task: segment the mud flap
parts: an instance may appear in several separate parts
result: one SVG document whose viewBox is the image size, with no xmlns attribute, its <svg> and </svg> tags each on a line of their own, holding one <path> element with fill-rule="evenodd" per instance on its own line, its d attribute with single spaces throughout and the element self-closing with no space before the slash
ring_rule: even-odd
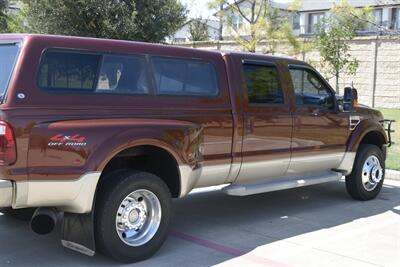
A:
<svg viewBox="0 0 400 267">
<path fill-rule="evenodd" d="M 64 213 L 64 216 L 62 228 L 62 239 L 61 241 L 63 246 L 70 249 L 89 256 L 94 256 L 95 252 L 94 226 L 93 211 L 92 213 L 84 214 Z"/>
</svg>

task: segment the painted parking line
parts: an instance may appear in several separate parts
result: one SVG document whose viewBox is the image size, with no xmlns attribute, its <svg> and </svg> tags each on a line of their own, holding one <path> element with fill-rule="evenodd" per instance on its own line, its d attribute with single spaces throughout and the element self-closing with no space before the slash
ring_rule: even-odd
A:
<svg viewBox="0 0 400 267">
<path fill-rule="evenodd" d="M 241 257 L 243 259 L 266 266 L 277 267 L 289 267 L 288 265 L 284 264 L 262 257 L 255 255 L 250 254 L 240 250 L 233 248 L 217 243 L 200 238 L 180 232 L 176 231 L 171 231 L 171 236 L 189 242 L 211 249 L 230 255 L 237 257 Z"/>
</svg>

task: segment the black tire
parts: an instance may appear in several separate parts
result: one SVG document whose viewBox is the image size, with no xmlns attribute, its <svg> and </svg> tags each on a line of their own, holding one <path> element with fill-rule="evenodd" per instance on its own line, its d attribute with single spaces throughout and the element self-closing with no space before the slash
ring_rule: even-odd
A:
<svg viewBox="0 0 400 267">
<path fill-rule="evenodd" d="M 355 159 L 354 166 L 351 174 L 346 177 L 346 187 L 347 191 L 353 199 L 364 201 L 373 199 L 377 197 L 380 192 L 383 185 L 385 174 L 385 160 L 383 152 L 380 148 L 374 145 L 365 144 L 360 146 Z M 366 189 L 363 183 L 362 179 L 363 171 L 363 167 L 367 159 L 371 156 L 375 156 L 379 161 L 382 168 L 382 174 L 383 176 L 381 181 L 378 184 L 377 182 L 375 187 L 370 188 L 370 191 Z"/>
<path fill-rule="evenodd" d="M 96 196 L 95 217 L 95 228 L 96 246 L 100 252 L 121 262 L 130 263 L 145 260 L 157 252 L 164 242 L 168 234 L 172 213 L 172 203 L 171 194 L 166 184 L 158 177 L 150 173 L 127 170 L 120 170 L 107 175 Z M 152 238 L 144 244 L 139 246 L 130 246 L 123 242 L 116 230 L 116 216 L 122 202 L 127 196 L 137 190 L 147 190 L 151 192 L 158 198 L 161 208 L 161 221 L 156 232 Z"/>
<path fill-rule="evenodd" d="M 18 220 L 25 221 L 30 221 L 36 209 L 36 208 L 15 209 L 10 208 L 3 208 L 5 209 L 1 209 L 0 211 L 7 215 L 8 215 Z"/>
</svg>

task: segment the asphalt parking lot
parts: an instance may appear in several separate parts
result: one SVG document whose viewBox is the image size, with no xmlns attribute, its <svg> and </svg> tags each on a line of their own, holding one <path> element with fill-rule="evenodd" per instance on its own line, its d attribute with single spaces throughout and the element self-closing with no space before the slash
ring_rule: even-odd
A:
<svg viewBox="0 0 400 267">
<path fill-rule="evenodd" d="M 280 267 L 287 266 L 352 266 L 400 266 L 400 182 L 387 181 L 380 196 L 375 200 L 367 202 L 360 202 L 350 199 L 346 192 L 343 181 L 314 186 L 246 197 L 230 197 L 217 190 L 194 193 L 184 199 L 175 202 L 175 218 L 171 234 L 162 249 L 151 259 L 131 266 L 275 266 Z M 0 266 L 119 266 L 119 264 L 100 255 L 93 257 L 86 257 L 61 247 L 57 233 L 44 237 L 37 236 L 30 231 L 27 224 L 2 215 L 0 219 Z"/>
</svg>

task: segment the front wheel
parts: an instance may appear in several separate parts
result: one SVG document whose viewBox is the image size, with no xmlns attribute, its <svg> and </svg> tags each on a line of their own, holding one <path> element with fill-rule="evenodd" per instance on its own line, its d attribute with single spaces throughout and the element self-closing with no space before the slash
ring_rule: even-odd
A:
<svg viewBox="0 0 400 267">
<path fill-rule="evenodd" d="M 385 164 L 383 151 L 378 147 L 374 145 L 361 145 L 356 156 L 353 170 L 351 174 L 346 177 L 346 188 L 348 192 L 354 199 L 361 200 L 370 200 L 375 198 L 379 193 L 383 185 L 385 173 Z"/>
<path fill-rule="evenodd" d="M 168 232 L 171 216 L 171 195 L 169 190 L 165 183 L 159 178 L 153 174 L 142 172 L 125 170 L 112 173 L 108 176 L 98 192 L 95 214 L 96 243 L 101 252 L 121 262 L 135 262 L 146 259 L 155 253 L 161 246 L 165 240 Z"/>
</svg>

